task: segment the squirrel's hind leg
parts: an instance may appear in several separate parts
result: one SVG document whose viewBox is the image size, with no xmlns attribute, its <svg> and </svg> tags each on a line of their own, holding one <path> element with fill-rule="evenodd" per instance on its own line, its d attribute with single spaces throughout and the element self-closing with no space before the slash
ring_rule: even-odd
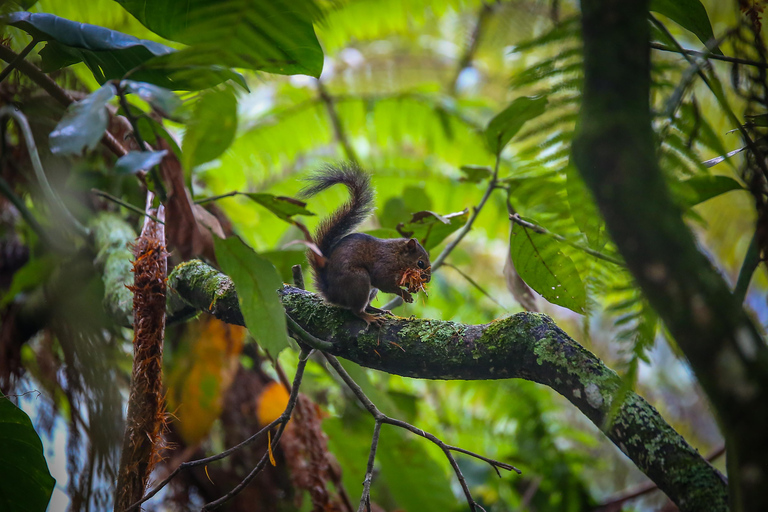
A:
<svg viewBox="0 0 768 512">
<path fill-rule="evenodd" d="M 372 288 L 369 295 L 368 304 L 365 311 L 369 313 L 373 313 L 379 315 L 385 315 L 394 316 L 390 310 L 381 309 L 370 305 L 370 303 L 374 300 L 377 295 L 379 290 L 376 288 Z"/>
<path fill-rule="evenodd" d="M 336 293 L 327 297 L 329 301 L 351 310 L 353 314 L 366 321 L 367 324 L 373 324 L 380 327 L 385 320 L 380 316 L 366 312 L 369 302 L 375 296 L 376 288 L 372 290 L 369 273 L 363 269 L 358 269 L 350 268 L 344 274 L 333 276 L 328 276 L 333 285 L 328 288 Z"/>
</svg>

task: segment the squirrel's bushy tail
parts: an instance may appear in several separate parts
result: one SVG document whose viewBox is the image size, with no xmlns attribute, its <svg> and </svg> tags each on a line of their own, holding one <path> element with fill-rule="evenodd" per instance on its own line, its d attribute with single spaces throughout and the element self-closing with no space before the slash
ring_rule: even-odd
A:
<svg viewBox="0 0 768 512">
<path fill-rule="evenodd" d="M 314 241 L 323 254 L 327 257 L 335 245 L 345 236 L 355 229 L 373 211 L 373 193 L 370 182 L 370 176 L 354 164 L 345 163 L 337 166 L 329 165 L 307 179 L 311 184 L 300 192 L 301 196 L 308 197 L 316 194 L 336 184 L 343 184 L 350 190 L 350 200 L 344 204 L 330 216 L 321 222 L 314 236 Z"/>
</svg>

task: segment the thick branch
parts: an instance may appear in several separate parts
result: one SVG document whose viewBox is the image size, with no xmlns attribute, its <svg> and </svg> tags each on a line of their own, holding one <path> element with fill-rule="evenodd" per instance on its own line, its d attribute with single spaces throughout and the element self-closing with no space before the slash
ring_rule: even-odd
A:
<svg viewBox="0 0 768 512">
<path fill-rule="evenodd" d="M 549 386 L 564 396 L 592 421 L 683 510 L 726 510 L 726 485 L 722 475 L 710 465 L 671 428 L 653 407 L 632 391 L 627 394 L 612 425 L 605 425 L 613 399 L 617 395 L 622 382 L 619 376 L 567 335 L 548 316 L 523 312 L 485 325 L 468 325 L 451 322 L 421 319 L 410 320 L 394 317 L 380 329 L 366 329 L 364 323 L 349 313 L 326 303 L 316 295 L 286 285 L 279 293 L 287 312 L 301 327 L 320 339 L 333 341 L 331 353 L 367 367 L 409 377 L 429 379 L 493 379 L 522 378 Z M 178 266 L 169 277 L 169 284 L 190 306 L 210 312 L 223 321 L 243 325 L 236 295 L 230 279 L 199 261 L 191 261 Z"/>
<path fill-rule="evenodd" d="M 578 134 L 573 144 L 574 161 L 598 203 L 612 237 L 635 278 L 687 357 L 698 379 L 716 410 L 728 443 L 731 502 L 734 510 L 768 510 L 768 496 L 764 489 L 768 479 L 765 461 L 768 457 L 768 406 L 768 348 L 722 277 L 705 255 L 699 251 L 693 235 L 683 221 L 679 209 L 672 200 L 656 158 L 656 147 L 651 125 L 648 3 L 640 0 L 583 0 L 582 5 L 585 76 L 582 106 Z"/>
</svg>

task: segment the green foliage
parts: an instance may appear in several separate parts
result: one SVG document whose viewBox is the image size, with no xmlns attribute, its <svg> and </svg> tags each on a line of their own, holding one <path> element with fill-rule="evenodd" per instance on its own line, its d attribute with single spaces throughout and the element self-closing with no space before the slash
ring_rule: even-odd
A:
<svg viewBox="0 0 768 512">
<path fill-rule="evenodd" d="M 231 144 L 234 139 L 237 128 L 237 101 L 234 94 L 231 90 L 214 90 L 205 93 L 197 100 L 194 110 L 188 122 L 182 145 L 182 162 L 185 169 L 192 169 L 199 165 L 210 161 L 221 155 Z"/>
<path fill-rule="evenodd" d="M 48 469 L 43 453 L 43 446 L 28 416 L 4 396 L 0 395 L 0 504 L 5 512 L 44 512 L 48 505 L 55 482 Z"/>
<path fill-rule="evenodd" d="M 699 0 L 651 0 L 650 10 L 664 15 L 671 19 L 697 36 L 702 43 L 706 44 L 714 42 L 715 38 L 710 21 L 705 8 Z M 722 55 L 721 50 L 714 46 L 713 53 Z"/>
<path fill-rule="evenodd" d="M 216 62 L 229 67 L 236 67 L 288 75 L 299 73 L 319 77 L 323 63 L 323 54 L 311 22 L 319 15 L 319 11 L 312 0 L 199 0 L 195 2 L 180 3 L 173 0 L 160 0 L 149 3 L 136 0 L 117 0 L 121 5 L 152 31 L 168 39 L 191 45 L 164 60 L 175 65 L 194 66 Z"/>
<path fill-rule="evenodd" d="M 499 153 L 510 140 L 523 126 L 528 121 L 544 113 L 547 103 L 546 97 L 521 97 L 513 101 L 510 105 L 491 120 L 488 125 L 485 131 L 485 135 L 487 143 L 492 153 Z"/>
<path fill-rule="evenodd" d="M 34 289 L 45 281 L 55 269 L 55 260 L 52 254 L 43 257 L 33 258 L 13 274 L 13 278 L 9 287 L 4 293 L 0 295 L 0 308 L 7 306 L 19 294 Z"/>
<path fill-rule="evenodd" d="M 222 239 L 214 237 L 216 256 L 223 270 L 234 282 L 246 326 L 259 345 L 273 357 L 277 357 L 280 351 L 288 346 L 285 317 L 283 307 L 276 293 L 282 286 L 282 280 L 272 264 L 257 254 L 237 237 Z"/>
<path fill-rule="evenodd" d="M 84 149 L 92 150 L 96 147 L 103 136 L 107 126 L 109 116 L 105 106 L 116 94 L 115 88 L 111 83 L 107 83 L 97 90 L 82 100 L 74 103 L 68 108 L 65 115 L 50 134 L 50 148 L 53 153 L 80 155 Z"/>
<path fill-rule="evenodd" d="M 398 224 L 397 231 L 405 238 L 415 237 L 421 244 L 428 251 L 439 244 L 452 233 L 461 228 L 467 221 L 469 217 L 469 210 L 444 215 L 440 215 L 430 211 L 422 211 L 414 213 L 409 221 Z"/>
</svg>

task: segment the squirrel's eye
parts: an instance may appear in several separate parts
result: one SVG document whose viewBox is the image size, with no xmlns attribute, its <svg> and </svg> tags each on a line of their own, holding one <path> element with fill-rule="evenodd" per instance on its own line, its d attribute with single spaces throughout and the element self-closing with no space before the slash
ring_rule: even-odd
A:
<svg viewBox="0 0 768 512">
<path fill-rule="evenodd" d="M 419 268 L 423 269 L 425 268 L 425 264 L 424 264 L 423 260 L 418 260 L 417 264 Z"/>
</svg>

